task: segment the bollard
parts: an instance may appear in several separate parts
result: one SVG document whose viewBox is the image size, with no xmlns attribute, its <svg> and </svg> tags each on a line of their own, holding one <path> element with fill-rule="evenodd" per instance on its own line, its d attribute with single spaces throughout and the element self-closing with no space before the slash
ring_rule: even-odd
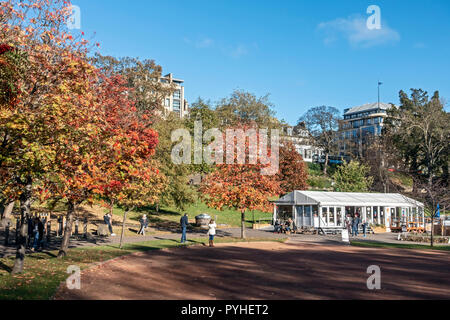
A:
<svg viewBox="0 0 450 320">
<path fill-rule="evenodd" d="M 83 236 L 86 240 L 87 239 L 88 227 L 88 221 L 87 217 L 85 217 L 83 222 L 84 222 Z"/>
<path fill-rule="evenodd" d="M 59 226 L 58 233 L 58 237 L 62 237 L 63 233 L 63 219 L 64 221 L 63 217 L 59 217 L 58 220 Z"/>
<path fill-rule="evenodd" d="M 8 246 L 9 244 L 9 240 L 10 226 L 10 222 L 8 222 L 5 228 L 5 246 Z"/>
<path fill-rule="evenodd" d="M 50 219 L 47 223 L 47 231 L 46 229 L 47 235 L 46 233 L 47 239 L 47 243 L 50 243 L 51 237 L 51 221 Z"/>
<path fill-rule="evenodd" d="M 19 217 L 16 221 L 16 225 L 15 240 L 16 244 L 17 244 L 19 240 L 18 241 L 19 237 L 20 221 Z"/>
</svg>

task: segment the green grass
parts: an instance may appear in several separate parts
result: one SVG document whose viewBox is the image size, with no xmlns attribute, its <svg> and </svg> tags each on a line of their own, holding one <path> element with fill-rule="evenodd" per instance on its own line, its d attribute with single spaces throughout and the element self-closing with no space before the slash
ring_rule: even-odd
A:
<svg viewBox="0 0 450 320">
<path fill-rule="evenodd" d="M 388 172 L 388 175 L 390 179 L 395 180 L 401 183 L 401 185 L 407 188 L 412 188 L 413 186 L 413 179 L 409 176 L 405 174 L 398 172 Z"/>
<path fill-rule="evenodd" d="M 332 179 L 325 176 L 309 176 L 307 182 L 311 189 L 316 190 L 330 190 L 332 187 Z"/>
<path fill-rule="evenodd" d="M 240 227 L 241 221 L 241 214 L 239 211 L 228 209 L 221 211 L 209 208 L 207 205 L 202 202 L 198 202 L 186 208 L 186 210 L 182 211 L 178 209 L 169 207 L 161 207 L 158 213 L 152 209 L 148 209 L 130 212 L 128 215 L 129 219 L 133 221 L 138 221 L 144 213 L 146 213 L 151 223 L 173 223 L 179 223 L 181 217 L 185 212 L 189 214 L 189 219 L 191 223 L 195 222 L 195 216 L 205 213 L 209 214 L 213 219 L 217 219 L 216 223 L 230 226 L 231 227 Z M 248 221 L 253 220 L 253 215 L 256 221 L 260 219 L 271 220 L 273 213 L 266 213 L 259 211 L 251 211 L 246 213 L 246 220 Z M 114 208 L 113 214 L 122 217 L 124 212 L 121 208 Z M 247 227 L 251 227 L 252 223 L 246 222 Z"/>
<path fill-rule="evenodd" d="M 431 250 L 433 250 L 450 251 L 450 246 L 444 246 L 436 245 L 433 247 L 425 245 L 413 244 L 394 244 L 388 243 L 368 242 L 364 241 L 364 242 L 355 241 L 351 241 L 351 245 L 359 247 L 380 248 L 391 248 L 410 249 Z"/>
<path fill-rule="evenodd" d="M 61 259 L 56 258 L 57 252 L 39 253 L 28 255 L 25 260 L 24 271 L 22 274 L 13 276 L 10 273 L 11 269 L 14 264 L 14 257 L 0 259 L 0 300 L 48 300 L 55 294 L 61 282 L 65 281 L 69 275 L 66 272 L 67 268 L 72 265 L 78 266 L 83 270 L 95 263 L 104 262 L 122 256 L 131 254 L 136 252 L 140 252 L 185 246 L 174 240 L 157 240 L 145 242 L 125 244 L 121 251 L 117 245 L 109 245 L 94 247 L 90 247 L 71 249 L 66 257 Z M 243 240 L 236 238 L 216 238 L 216 243 L 223 243 L 242 242 Z M 199 245 L 208 243 L 206 238 L 199 238 L 195 239 L 190 239 L 187 245 Z M 249 242 L 264 241 L 285 241 L 282 239 L 255 239 L 244 240 Z"/>
</svg>

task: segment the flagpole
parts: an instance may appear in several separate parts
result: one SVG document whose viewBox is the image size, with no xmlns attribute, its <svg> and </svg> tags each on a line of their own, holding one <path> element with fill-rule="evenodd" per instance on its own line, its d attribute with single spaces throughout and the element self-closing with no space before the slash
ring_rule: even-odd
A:
<svg viewBox="0 0 450 320">
<path fill-rule="evenodd" d="M 378 112 L 380 112 L 380 87 L 382 84 L 383 83 L 378 80 L 378 106 L 377 104 L 378 108 Z"/>
</svg>

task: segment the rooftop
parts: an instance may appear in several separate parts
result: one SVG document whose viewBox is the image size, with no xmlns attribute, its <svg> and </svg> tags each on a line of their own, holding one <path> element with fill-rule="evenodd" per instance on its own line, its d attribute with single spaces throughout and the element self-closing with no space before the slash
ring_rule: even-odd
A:
<svg viewBox="0 0 450 320">
<path fill-rule="evenodd" d="M 343 115 L 349 115 L 358 113 L 367 112 L 375 110 L 378 110 L 378 104 L 376 101 L 375 103 L 371 103 L 356 107 L 345 110 L 345 114 Z M 391 104 L 381 103 L 379 105 L 379 109 L 383 110 L 387 110 L 391 108 L 392 106 Z"/>
<path fill-rule="evenodd" d="M 391 193 L 387 194 L 381 193 L 357 193 L 335 192 L 303 191 L 295 191 L 274 202 L 279 205 L 318 205 L 325 206 L 323 205 L 360 206 L 381 206 L 404 207 L 414 207 L 416 206 L 423 207 L 423 204 L 415 200 L 400 194 L 395 194 Z"/>
</svg>

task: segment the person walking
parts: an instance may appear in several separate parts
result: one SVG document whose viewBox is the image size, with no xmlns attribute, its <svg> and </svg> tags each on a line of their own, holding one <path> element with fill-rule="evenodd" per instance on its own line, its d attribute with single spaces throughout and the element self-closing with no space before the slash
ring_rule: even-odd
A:
<svg viewBox="0 0 450 320">
<path fill-rule="evenodd" d="M 27 220 L 28 231 L 27 232 L 27 248 L 28 248 L 32 247 L 32 243 L 34 234 L 34 219 L 31 217 L 30 216 Z"/>
<path fill-rule="evenodd" d="M 105 223 L 108 227 L 110 233 L 113 237 L 117 235 L 113 232 L 113 231 L 111 222 L 112 218 L 111 214 L 108 211 L 108 213 L 104 215 L 104 221 Z"/>
<path fill-rule="evenodd" d="M 360 222 L 360 218 L 359 218 L 358 214 L 356 214 L 353 220 L 353 229 L 352 236 L 356 236 L 357 238 L 358 234 L 358 231 Z"/>
<path fill-rule="evenodd" d="M 180 223 L 182 231 L 181 243 L 186 243 L 187 240 L 186 235 L 187 226 L 189 225 L 188 215 L 186 212 L 183 217 L 180 219 Z"/>
<path fill-rule="evenodd" d="M 141 235 L 145 236 L 145 231 L 148 226 L 148 221 L 147 216 L 145 213 L 142 218 L 141 217 L 140 222 L 141 226 L 138 234 Z"/>
<path fill-rule="evenodd" d="M 363 233 L 363 237 L 366 238 L 367 223 L 364 219 L 362 222 Z"/>
<path fill-rule="evenodd" d="M 39 243 L 40 237 L 39 230 L 39 225 L 40 221 L 38 217 L 36 217 L 33 222 L 33 234 L 34 238 L 33 245 L 31 249 L 31 251 L 35 251 L 39 249 Z"/>
<path fill-rule="evenodd" d="M 214 239 L 216 234 L 216 230 L 217 226 L 214 220 L 211 220 L 208 226 L 209 228 L 208 234 L 209 236 L 209 245 L 210 247 L 214 247 Z"/>
<path fill-rule="evenodd" d="M 46 244 L 45 243 L 45 236 L 44 238 L 45 230 L 45 225 L 40 217 L 38 220 L 37 218 L 38 228 L 38 232 L 39 242 L 38 247 L 40 248 L 44 248 Z"/>
</svg>

